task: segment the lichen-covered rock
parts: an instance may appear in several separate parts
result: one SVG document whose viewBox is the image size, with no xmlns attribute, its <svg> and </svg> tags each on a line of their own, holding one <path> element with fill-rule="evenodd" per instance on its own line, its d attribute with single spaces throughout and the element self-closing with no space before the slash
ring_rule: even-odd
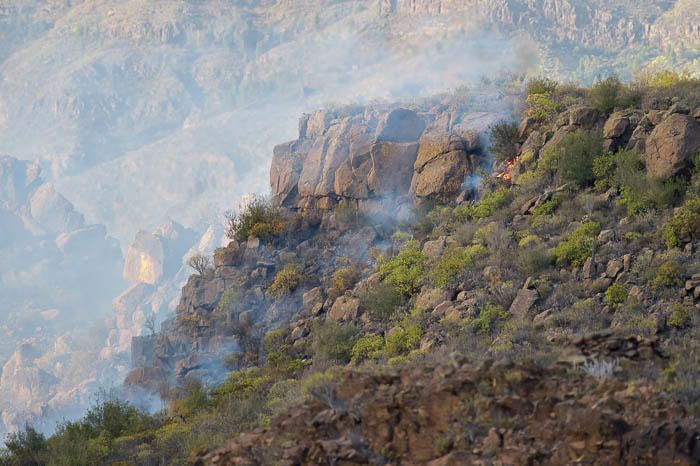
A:
<svg viewBox="0 0 700 466">
<path fill-rule="evenodd" d="M 501 362 L 487 361 L 479 365 L 471 365 L 453 352 L 445 362 L 433 360 L 379 371 L 345 369 L 326 397 L 313 397 L 273 419 L 269 427 L 233 439 L 226 447 L 208 454 L 205 459 L 215 465 L 292 464 L 320 465 L 332 463 L 352 465 L 385 463 L 387 452 L 391 452 L 392 464 L 428 464 L 438 466 L 480 464 L 536 464 L 569 465 L 573 459 L 585 464 L 619 464 L 621 459 L 630 464 L 698 464 L 700 453 L 697 447 L 698 420 L 687 412 L 660 387 L 648 382 L 630 391 L 630 382 L 608 379 L 603 385 L 593 377 L 571 375 L 580 362 L 597 357 L 617 358 L 622 367 L 642 366 L 650 369 L 661 360 L 654 341 L 633 337 L 626 339 L 611 334 L 600 334 L 577 339 L 570 348 L 570 352 L 552 364 Z M 487 427 L 463 429 L 465 417 L 472 425 Z"/>
<path fill-rule="evenodd" d="M 651 133 L 646 141 L 646 164 L 649 175 L 653 177 L 667 178 L 675 175 L 687 167 L 691 159 L 700 149 L 700 122 L 687 115 L 679 114 L 673 114 L 658 125 Z"/>
<path fill-rule="evenodd" d="M 510 307 L 509 312 L 514 315 L 520 318 L 526 318 L 539 297 L 537 290 L 529 289 L 522 289 L 518 291 L 516 296 Z"/>
<path fill-rule="evenodd" d="M 367 179 L 369 189 L 377 196 L 398 195 L 408 193 L 413 175 L 413 168 L 418 152 L 418 144 L 414 142 L 403 143 L 399 142 L 379 142 L 373 145 L 370 153 L 372 163 L 370 172 Z"/>
</svg>

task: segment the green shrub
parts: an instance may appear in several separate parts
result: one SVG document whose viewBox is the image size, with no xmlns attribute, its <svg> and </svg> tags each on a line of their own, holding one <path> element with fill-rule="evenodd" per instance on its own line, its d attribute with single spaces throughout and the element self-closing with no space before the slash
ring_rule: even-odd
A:
<svg viewBox="0 0 700 466">
<path fill-rule="evenodd" d="M 268 199 L 261 197 L 254 197 L 237 213 L 231 212 L 227 213 L 227 221 L 226 234 L 228 238 L 238 241 L 245 241 L 252 236 L 260 238 L 262 240 L 266 240 L 279 235 L 284 231 L 285 224 L 283 220 L 279 209 L 271 205 Z"/>
<path fill-rule="evenodd" d="M 691 308 L 690 306 L 684 305 L 679 303 L 675 303 L 672 307 L 668 319 L 668 325 L 675 328 L 680 329 L 688 327 L 692 321 Z"/>
<path fill-rule="evenodd" d="M 231 372 L 224 383 L 213 391 L 214 396 L 221 396 L 226 395 L 240 397 L 244 397 L 258 394 L 266 390 L 271 384 L 273 380 L 265 370 L 257 367 Z"/>
<path fill-rule="evenodd" d="M 494 212 L 503 207 L 511 203 L 513 199 L 513 193 L 508 188 L 501 188 L 493 192 L 485 194 L 480 201 L 471 207 L 471 217 L 475 219 L 485 218 L 491 216 Z"/>
<path fill-rule="evenodd" d="M 549 95 L 553 95 L 556 90 L 558 86 L 557 82 L 551 79 L 544 77 L 536 77 L 528 80 L 526 84 L 526 95 L 540 94 Z"/>
<path fill-rule="evenodd" d="M 676 210 L 671 218 L 662 229 L 662 235 L 667 247 L 671 248 L 680 246 L 683 242 L 692 240 L 700 236 L 700 196 L 696 196 L 686 201 L 683 206 Z"/>
<path fill-rule="evenodd" d="M 288 372 L 297 372 L 303 368 L 303 362 L 290 354 L 292 346 L 285 342 L 288 333 L 288 329 L 279 329 L 268 332 L 263 339 L 263 349 L 265 354 L 267 367 Z"/>
<path fill-rule="evenodd" d="M 276 350 L 285 344 L 285 340 L 289 331 L 285 328 L 281 328 L 283 329 L 272 330 L 266 333 L 263 339 L 263 348 L 265 352 L 270 352 Z"/>
<path fill-rule="evenodd" d="M 427 271 L 427 261 L 425 256 L 421 252 L 419 242 L 412 240 L 406 243 L 403 249 L 396 256 L 389 260 L 380 264 L 379 273 L 381 278 L 393 286 L 400 295 L 410 295 L 417 291 Z"/>
<path fill-rule="evenodd" d="M 374 359 L 381 356 L 384 345 L 384 338 L 378 335 L 364 335 L 356 341 L 351 352 L 351 361 L 357 363 L 367 359 Z"/>
<path fill-rule="evenodd" d="M 490 127 L 489 131 L 490 141 L 490 150 L 494 157 L 499 162 L 504 162 L 512 160 L 516 157 L 517 153 L 518 133 L 518 123 L 504 120 L 497 123 Z"/>
<path fill-rule="evenodd" d="M 568 235 L 566 239 L 558 244 L 554 249 L 552 253 L 553 257 L 556 261 L 557 265 L 561 266 L 566 264 L 570 264 L 575 267 L 581 266 L 591 254 L 596 243 L 596 238 L 602 229 L 598 222 L 586 222 Z"/>
<path fill-rule="evenodd" d="M 45 457 L 48 444 L 45 436 L 27 424 L 22 430 L 8 434 L 5 440 L 5 446 L 10 460 L 6 463 L 2 461 L 3 459 L 0 455 L 0 463 L 9 465 L 14 464 L 23 466 L 26 465 L 34 465 L 45 464 Z"/>
<path fill-rule="evenodd" d="M 354 325 L 350 324 L 342 324 L 331 321 L 325 321 L 324 323 L 315 325 L 313 333 L 313 345 L 314 358 L 323 361 L 332 361 L 340 363 L 345 363 L 349 362 L 352 350 L 355 343 L 358 331 Z"/>
<path fill-rule="evenodd" d="M 532 209 L 533 214 L 541 216 L 545 215 L 549 215 L 553 213 L 560 205 L 560 201 L 556 197 L 552 197 L 552 198 L 544 202 Z"/>
<path fill-rule="evenodd" d="M 187 379 L 185 386 L 185 392 L 183 397 L 175 401 L 174 404 L 175 411 L 180 415 L 184 417 L 189 417 L 209 406 L 210 399 L 208 394 L 202 383 L 195 379 Z"/>
<path fill-rule="evenodd" d="M 99 402 L 89 410 L 82 419 L 74 422 L 66 421 L 59 424 L 55 433 L 46 441 L 42 460 L 36 463 L 28 462 L 11 461 L 10 464 L 41 464 L 87 466 L 98 464 L 106 464 L 108 458 L 116 453 L 115 446 L 117 438 L 129 436 L 136 438 L 141 434 L 151 432 L 160 426 L 161 421 L 150 415 L 142 412 L 127 403 L 116 400 L 99 401 Z M 13 439 L 19 442 L 11 446 L 18 449 L 18 453 L 32 455 L 42 446 L 43 441 L 33 433 L 26 431 Z"/>
<path fill-rule="evenodd" d="M 458 279 L 465 270 L 473 264 L 474 260 L 477 256 L 485 254 L 487 251 L 483 245 L 472 245 L 467 247 L 451 247 L 447 248 L 441 258 L 432 266 L 432 281 L 436 287 L 446 287 L 450 286 Z"/>
<path fill-rule="evenodd" d="M 300 272 L 301 268 L 298 264 L 287 264 L 276 274 L 271 284 L 268 288 L 268 294 L 274 298 L 279 299 L 293 292 L 298 286 L 302 279 L 302 276 Z"/>
<path fill-rule="evenodd" d="M 526 103 L 528 108 L 526 114 L 530 118 L 537 122 L 544 122 L 556 115 L 563 107 L 553 99 L 551 94 L 545 93 L 547 94 L 531 94 L 527 96 Z"/>
<path fill-rule="evenodd" d="M 538 236 L 533 234 L 529 234 L 520 239 L 518 243 L 518 247 L 524 249 L 541 244 L 541 240 Z"/>
<path fill-rule="evenodd" d="M 700 80 L 694 78 L 687 72 L 680 72 L 680 73 L 668 70 L 664 70 L 660 71 L 643 74 L 637 77 L 638 83 L 644 86 L 659 88 L 671 88 L 685 84 L 700 84 Z"/>
<path fill-rule="evenodd" d="M 686 182 L 681 179 L 657 179 L 649 178 L 646 173 L 643 157 L 634 151 L 621 151 L 614 155 L 615 181 L 620 187 L 621 197 L 618 204 L 626 208 L 629 215 L 636 215 L 644 213 L 654 208 L 670 206 L 680 198 L 686 187 Z"/>
<path fill-rule="evenodd" d="M 617 76 L 611 76 L 602 80 L 598 80 L 591 88 L 589 97 L 591 105 L 603 114 L 608 115 L 614 110 L 623 91 L 623 84 Z"/>
<path fill-rule="evenodd" d="M 367 314 L 374 319 L 386 321 L 394 314 L 396 309 L 403 303 L 403 297 L 392 284 L 382 282 L 370 288 L 359 296 L 360 302 L 360 308 L 363 314 Z"/>
<path fill-rule="evenodd" d="M 356 267 L 349 266 L 338 269 L 333 274 L 331 287 L 337 295 L 341 294 L 355 284 L 355 283 L 359 277 L 359 272 Z"/>
<path fill-rule="evenodd" d="M 602 154 L 594 158 L 592 164 L 592 173 L 595 180 L 594 184 L 596 189 L 603 191 L 615 186 L 615 156 L 609 152 L 605 154 Z"/>
<path fill-rule="evenodd" d="M 579 186 L 588 186 L 594 181 L 593 162 L 596 157 L 600 156 L 603 150 L 603 140 L 601 131 L 590 131 L 578 130 L 564 137 L 564 138 L 547 156 L 547 163 L 550 167 L 556 165 L 556 176 L 560 183 L 570 183 Z"/>
<path fill-rule="evenodd" d="M 322 387 L 334 384 L 337 378 L 338 372 L 337 368 L 334 367 L 324 372 L 316 372 L 305 378 L 302 382 L 302 390 L 304 394 L 308 395 L 318 390 Z"/>
<path fill-rule="evenodd" d="M 508 314 L 506 310 L 501 305 L 494 305 L 489 303 L 482 307 L 479 313 L 479 316 L 472 321 L 472 325 L 479 334 L 489 334 L 493 329 L 497 321 L 507 318 Z"/>
<path fill-rule="evenodd" d="M 604 298 L 605 303 L 609 305 L 611 308 L 615 309 L 621 304 L 625 302 L 628 296 L 628 290 L 623 286 L 618 284 L 614 284 L 609 287 L 605 293 Z"/>
<path fill-rule="evenodd" d="M 422 328 L 417 324 L 409 322 L 403 322 L 392 329 L 386 337 L 385 348 L 385 352 L 387 356 L 396 356 L 407 353 L 419 347 L 422 334 Z"/>
<path fill-rule="evenodd" d="M 652 285 L 656 287 L 667 287 L 680 286 L 683 282 L 683 269 L 680 264 L 674 261 L 667 261 L 659 266 L 652 282 Z"/>
</svg>

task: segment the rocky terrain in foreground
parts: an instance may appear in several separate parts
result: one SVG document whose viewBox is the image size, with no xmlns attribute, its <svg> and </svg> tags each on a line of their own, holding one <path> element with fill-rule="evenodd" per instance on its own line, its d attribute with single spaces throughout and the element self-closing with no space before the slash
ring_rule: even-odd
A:
<svg viewBox="0 0 700 466">
<path fill-rule="evenodd" d="M 443 354 L 411 366 L 370 370 L 347 370 L 336 388 L 319 389 L 303 404 L 276 418 L 268 430 L 243 435 L 226 448 L 205 458 L 213 464 L 248 466 L 263 464 L 287 465 L 314 464 L 362 465 L 369 464 L 427 464 L 433 466 L 454 466 L 472 464 L 666 464 L 691 465 L 700 460 L 697 419 L 686 419 L 684 409 L 665 394 L 650 387 L 630 390 L 630 382 L 620 375 L 626 366 L 653 366 L 658 358 L 654 341 L 631 338 L 627 340 L 607 334 L 595 334 L 591 338 L 576 340 L 572 352 L 548 367 L 487 360 L 475 367 L 455 354 Z M 601 384 L 575 366 L 592 357 L 616 358 L 622 362 L 615 380 Z"/>
</svg>

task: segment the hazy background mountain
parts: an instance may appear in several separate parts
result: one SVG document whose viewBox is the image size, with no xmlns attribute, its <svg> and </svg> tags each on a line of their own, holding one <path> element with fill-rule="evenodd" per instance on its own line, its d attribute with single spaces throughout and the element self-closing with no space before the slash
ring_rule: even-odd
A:
<svg viewBox="0 0 700 466">
<path fill-rule="evenodd" d="M 327 104 L 410 98 L 493 78 L 506 71 L 538 73 L 589 83 L 614 71 L 627 79 L 648 67 L 684 69 L 700 73 L 700 4 L 699 0 L 653 1 L 556 0 L 541 2 L 526 0 L 234 0 L 88 0 L 0 0 L 0 152 L 12 157 L 1 159 L 0 252 L 5 270 L 1 276 L 0 328 L 5 333 L 0 360 L 6 367 L 0 384 L 5 426 L 16 426 L 26 409 L 40 417 L 52 409 L 51 400 L 87 399 L 90 391 L 106 381 L 110 368 L 127 366 L 128 338 L 144 331 L 144 314 L 167 312 L 187 271 L 181 267 L 183 254 L 191 248 L 209 250 L 221 241 L 220 219 L 245 193 L 265 191 L 273 145 L 295 137 L 298 114 Z M 154 237 L 142 263 L 154 265 L 165 253 L 178 265 L 149 281 L 138 274 L 120 273 L 130 244 L 140 229 Z M 66 369 L 99 353 L 103 361 L 72 372 Z M 118 322 L 101 323 L 115 309 Z M 76 341 L 69 352 L 63 342 L 70 336 Z M 128 293 L 109 305 L 126 286 Z M 73 391 L 89 380 L 89 389 Z M 26 404 L 14 402 L 20 392 Z M 137 239 L 133 254 L 143 249 Z"/>
</svg>

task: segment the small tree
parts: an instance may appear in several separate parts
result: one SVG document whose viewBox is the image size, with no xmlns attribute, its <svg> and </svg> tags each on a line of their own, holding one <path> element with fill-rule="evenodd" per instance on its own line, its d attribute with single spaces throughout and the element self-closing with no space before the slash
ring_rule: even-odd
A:
<svg viewBox="0 0 700 466">
<path fill-rule="evenodd" d="M 279 235 L 283 232 L 285 225 L 280 211 L 277 207 L 272 205 L 268 199 L 264 197 L 255 196 L 250 199 L 248 203 L 242 207 L 238 213 L 230 212 L 226 214 L 227 218 L 226 234 L 229 239 L 240 241 L 245 241 L 251 236 L 257 237 L 262 240 L 266 240 Z"/>
<path fill-rule="evenodd" d="M 196 271 L 200 276 L 206 275 L 213 267 L 212 257 L 199 253 L 190 257 L 187 263 L 189 267 Z"/>
<path fill-rule="evenodd" d="M 42 458 L 47 448 L 47 441 L 44 435 L 37 431 L 29 425 L 25 425 L 24 429 L 8 435 L 5 442 L 5 447 L 17 464 L 26 465 L 35 465 L 44 464 Z"/>
<path fill-rule="evenodd" d="M 497 123 L 490 127 L 489 136 L 490 134 L 490 149 L 493 155 L 498 162 L 504 162 L 512 160 L 516 157 L 517 153 L 518 131 L 518 125 L 514 122 L 504 120 Z"/>
<path fill-rule="evenodd" d="M 623 89 L 623 85 L 619 78 L 613 75 L 605 79 L 598 80 L 592 87 L 590 93 L 590 97 L 591 105 L 605 115 L 609 114 L 615 109 Z"/>
</svg>

